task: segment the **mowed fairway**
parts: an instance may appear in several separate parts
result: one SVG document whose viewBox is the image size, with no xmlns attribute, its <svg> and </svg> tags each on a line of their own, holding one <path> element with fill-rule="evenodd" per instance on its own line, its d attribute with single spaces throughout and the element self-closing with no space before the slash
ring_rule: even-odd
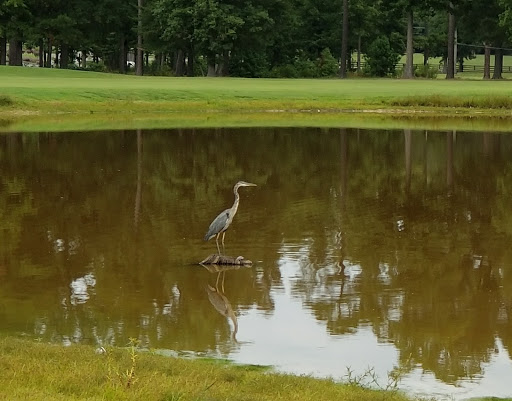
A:
<svg viewBox="0 0 512 401">
<path fill-rule="evenodd" d="M 44 103 L 50 103 L 54 106 L 67 103 L 86 103 L 92 106 L 96 103 L 113 102 L 165 102 L 167 107 L 174 105 L 178 110 L 182 109 L 180 103 L 187 102 L 202 103 L 204 108 L 219 108 L 250 109 L 255 105 L 259 111 L 268 107 L 297 105 L 301 107 L 305 105 L 321 108 L 326 106 L 343 108 L 386 105 L 393 99 L 436 95 L 443 96 L 468 98 L 473 97 L 512 96 L 512 81 L 468 81 L 373 79 L 323 80 L 299 79 L 252 79 L 230 78 L 181 78 L 123 75 L 64 70 L 14 67 L 0 67 L 0 95 L 7 95 L 17 103 L 31 109 L 44 108 Z"/>
</svg>

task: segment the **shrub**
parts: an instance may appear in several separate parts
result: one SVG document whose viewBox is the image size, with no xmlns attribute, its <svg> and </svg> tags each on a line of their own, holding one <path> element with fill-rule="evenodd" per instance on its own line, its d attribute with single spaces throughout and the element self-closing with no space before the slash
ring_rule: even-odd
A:
<svg viewBox="0 0 512 401">
<path fill-rule="evenodd" d="M 313 61 L 308 58 L 304 57 L 299 57 L 295 59 L 294 65 L 298 76 L 304 78 L 314 78 L 318 77 L 318 72 L 317 65 Z"/>
<path fill-rule="evenodd" d="M 431 66 L 427 64 L 428 65 L 424 65 L 417 67 L 415 67 L 415 71 L 414 72 L 416 77 L 419 77 L 433 79 L 437 78 L 438 70 L 438 68 Z"/>
<path fill-rule="evenodd" d="M 195 57 L 193 66 L 194 68 L 194 76 L 206 76 L 207 74 L 208 69 L 206 57 L 200 56 L 196 58 Z"/>
<path fill-rule="evenodd" d="M 264 55 L 260 53 L 256 53 L 246 52 L 246 54 L 234 54 L 230 60 L 230 71 L 231 75 L 241 77 L 250 78 L 265 77 L 268 73 L 268 63 Z"/>
<path fill-rule="evenodd" d="M 160 76 L 173 76 L 174 72 L 171 67 L 167 64 L 160 65 L 160 61 L 154 60 L 149 66 L 148 68 L 147 75 Z"/>
<path fill-rule="evenodd" d="M 286 64 L 284 65 L 275 66 L 270 70 L 269 74 L 269 78 L 297 78 L 298 74 L 297 70 L 294 65 L 290 64 Z"/>
<path fill-rule="evenodd" d="M 320 58 L 317 60 L 318 76 L 323 77 L 331 77 L 337 75 L 339 69 L 337 60 L 333 57 L 329 49 L 325 48 L 321 53 Z"/>
<path fill-rule="evenodd" d="M 395 74 L 395 66 L 398 62 L 401 55 L 392 49 L 388 38 L 384 36 L 378 36 L 370 45 L 366 55 L 367 63 L 370 75 L 382 77 Z"/>
<path fill-rule="evenodd" d="M 89 71 L 100 72 L 107 72 L 107 69 L 105 65 L 101 62 L 97 63 L 93 62 L 88 62 L 85 69 Z"/>
</svg>

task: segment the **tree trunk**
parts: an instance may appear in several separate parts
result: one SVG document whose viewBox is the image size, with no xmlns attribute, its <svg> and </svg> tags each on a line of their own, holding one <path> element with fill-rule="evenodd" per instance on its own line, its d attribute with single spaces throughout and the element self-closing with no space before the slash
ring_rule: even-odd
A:
<svg viewBox="0 0 512 401">
<path fill-rule="evenodd" d="M 407 15 L 407 33 L 406 56 L 406 62 L 405 67 L 403 73 L 403 78 L 410 79 L 414 78 L 413 57 L 414 53 L 413 42 L 413 9 L 409 9 Z"/>
<path fill-rule="evenodd" d="M 122 74 L 126 73 L 127 62 L 127 58 L 126 41 L 125 36 L 122 32 L 121 35 L 119 45 L 119 72 Z"/>
<path fill-rule="evenodd" d="M 448 18 L 448 42 L 447 47 L 448 45 L 447 52 L 448 55 L 447 60 L 447 64 L 446 79 L 455 79 L 455 61 L 454 57 L 455 57 L 454 51 L 455 39 L 455 17 L 453 9 L 453 5 L 450 1 L 450 8 Z"/>
<path fill-rule="evenodd" d="M 349 25 L 349 7 L 348 0 L 343 0 L 343 15 L 342 28 L 341 59 L 341 63 L 340 78 L 346 78 L 347 76 L 348 47 Z"/>
<path fill-rule="evenodd" d="M 39 52 L 38 56 L 39 62 L 39 67 L 42 68 L 44 67 L 44 40 L 41 38 L 38 42 Z"/>
<path fill-rule="evenodd" d="M 454 51 L 453 49 L 454 54 L 453 58 L 454 62 L 454 76 L 456 75 L 458 71 L 457 67 L 458 55 L 458 44 L 457 46 L 458 40 L 458 31 L 455 27 L 454 38 Z"/>
<path fill-rule="evenodd" d="M 490 52 L 490 48 L 488 43 L 485 43 L 484 46 L 485 46 L 484 57 L 484 72 L 483 79 L 487 79 L 486 80 L 490 79 L 490 57 L 491 53 Z"/>
<path fill-rule="evenodd" d="M 359 33 L 358 37 L 357 52 L 357 71 L 360 72 L 361 70 L 361 36 Z"/>
<path fill-rule="evenodd" d="M 503 59 L 503 50 L 500 48 L 496 48 L 495 51 L 495 55 L 494 70 L 493 74 L 492 79 L 502 79 Z"/>
<path fill-rule="evenodd" d="M 229 76 L 229 53 L 226 49 L 223 53 L 222 57 L 222 61 L 218 69 L 218 71 L 217 75 L 220 76 L 224 77 Z"/>
<path fill-rule="evenodd" d="M 46 68 L 51 68 L 52 50 L 52 46 L 53 46 L 51 37 L 48 37 L 48 48 L 46 64 Z"/>
<path fill-rule="evenodd" d="M 0 37 L 0 65 L 6 65 L 7 54 L 7 46 L 6 48 L 7 41 L 5 37 Z"/>
<path fill-rule="evenodd" d="M 9 65 L 14 66 L 22 66 L 22 42 L 19 40 L 15 39 L 11 39 L 9 42 Z"/>
<path fill-rule="evenodd" d="M 207 74 L 208 77 L 212 77 L 216 76 L 215 71 L 216 73 L 215 64 L 215 56 L 211 55 L 210 54 L 207 58 L 208 69 Z"/>
<path fill-rule="evenodd" d="M 194 58 L 193 51 L 194 50 L 190 49 L 189 50 L 187 53 L 187 58 L 186 56 L 187 64 L 186 62 L 187 75 L 188 77 L 192 77 L 195 75 L 194 72 Z"/>
<path fill-rule="evenodd" d="M 175 76 L 181 77 L 184 73 L 184 54 L 183 50 L 178 50 L 177 55 L 176 53 L 175 68 Z"/>
<path fill-rule="evenodd" d="M 162 71 L 162 65 L 163 65 L 162 60 L 163 56 L 162 53 L 155 53 L 154 61 L 155 71 L 159 71 L 158 72 Z"/>
<path fill-rule="evenodd" d="M 66 44 L 62 44 L 64 45 L 61 45 L 60 67 L 61 69 L 65 69 L 68 68 L 69 54 L 69 46 Z"/>
<path fill-rule="evenodd" d="M 425 46 L 423 54 L 423 64 L 424 66 L 428 65 L 428 60 L 430 56 L 430 52 L 428 46 Z M 425 36 L 428 36 L 429 27 L 428 26 L 428 22 L 426 22 L 425 25 Z"/>
<path fill-rule="evenodd" d="M 87 52 L 86 50 L 82 50 L 81 52 L 82 62 L 82 68 L 86 69 L 87 65 Z"/>
<path fill-rule="evenodd" d="M 137 42 L 137 46 L 136 69 L 136 76 L 143 76 L 143 52 L 142 45 L 143 47 L 142 38 L 142 12 L 143 2 L 142 0 L 138 0 L 138 23 Z"/>
</svg>

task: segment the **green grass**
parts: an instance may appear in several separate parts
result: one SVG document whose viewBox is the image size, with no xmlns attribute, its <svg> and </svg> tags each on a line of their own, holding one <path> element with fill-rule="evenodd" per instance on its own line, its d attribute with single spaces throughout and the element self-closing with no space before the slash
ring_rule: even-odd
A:
<svg viewBox="0 0 512 401">
<path fill-rule="evenodd" d="M 274 401 L 389 400 L 406 401 L 407 397 L 396 391 L 381 391 L 365 390 L 358 386 L 337 384 L 331 380 L 320 380 L 309 377 L 278 374 L 255 366 L 234 365 L 221 361 L 197 359 L 191 360 L 167 357 L 146 352 L 140 353 L 125 349 L 108 350 L 107 354 L 97 354 L 92 347 L 76 345 L 65 347 L 11 338 L 2 338 L 0 342 L 0 366 L 2 373 L 0 377 L 0 399 L 17 400 L 97 400 L 194 401 L 198 400 L 221 401 Z"/>
<path fill-rule="evenodd" d="M 500 130 L 512 117 L 512 81 L 453 80 L 335 79 L 314 80 L 308 79 L 176 78 L 123 75 L 65 70 L 0 66 L 0 100 L 0 120 L 3 131 L 15 127 L 22 130 L 53 123 L 59 127 L 63 119 L 72 124 L 68 117 L 72 116 L 77 126 L 96 124 L 96 128 L 108 128 L 111 122 L 118 128 L 148 127 L 142 123 L 160 126 L 188 125 L 201 120 L 200 125 L 208 125 L 207 119 L 216 126 L 226 120 L 228 125 L 268 125 L 267 121 L 277 125 L 307 125 L 338 126 L 347 120 L 349 126 L 360 122 L 371 125 L 381 124 L 385 120 L 391 125 L 425 125 L 427 117 L 435 117 L 438 123 L 441 118 L 454 119 L 475 118 L 500 119 Z M 211 117 L 220 113 L 229 113 L 228 118 Z"/>
</svg>

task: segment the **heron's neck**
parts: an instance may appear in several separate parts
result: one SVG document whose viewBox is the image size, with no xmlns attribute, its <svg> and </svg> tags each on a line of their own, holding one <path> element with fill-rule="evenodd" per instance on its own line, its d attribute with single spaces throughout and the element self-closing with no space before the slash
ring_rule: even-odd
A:
<svg viewBox="0 0 512 401">
<path fill-rule="evenodd" d="M 233 216 L 236 212 L 239 204 L 239 201 L 240 197 L 238 193 L 238 188 L 235 188 L 234 192 L 235 198 L 233 205 L 231 209 Z"/>
</svg>

